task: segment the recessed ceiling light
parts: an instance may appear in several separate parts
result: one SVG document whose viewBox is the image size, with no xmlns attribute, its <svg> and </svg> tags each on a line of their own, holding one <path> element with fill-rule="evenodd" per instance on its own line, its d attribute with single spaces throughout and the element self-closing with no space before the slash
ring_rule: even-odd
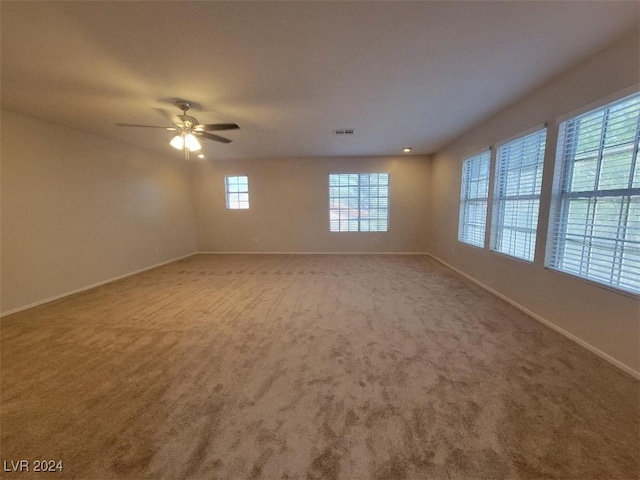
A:
<svg viewBox="0 0 640 480">
<path fill-rule="evenodd" d="M 203 159 L 205 157 L 204 154 L 200 154 L 199 153 L 198 158 Z"/>
<path fill-rule="evenodd" d="M 411 150 L 411 147 L 404 147 L 403 150 L 404 153 L 408 153 L 411 152 L 412 148 Z"/>
</svg>

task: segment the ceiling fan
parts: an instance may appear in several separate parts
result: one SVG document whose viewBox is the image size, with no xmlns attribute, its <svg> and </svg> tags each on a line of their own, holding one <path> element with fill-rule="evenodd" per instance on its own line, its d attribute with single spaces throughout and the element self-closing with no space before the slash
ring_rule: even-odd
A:
<svg viewBox="0 0 640 480">
<path fill-rule="evenodd" d="M 163 114 L 168 117 L 174 126 L 161 126 L 121 123 L 116 123 L 116 125 L 126 127 L 160 128 L 176 132 L 176 134 L 170 142 L 171 146 L 179 150 L 184 150 L 185 158 L 189 159 L 189 152 L 201 150 L 201 146 L 197 137 L 229 144 L 232 140 L 221 136 L 210 133 L 211 131 L 232 130 L 241 128 L 236 123 L 200 124 L 196 118 L 186 114 L 192 105 L 189 101 L 179 100 L 174 103 L 182 111 L 182 115 L 176 115 L 172 116 L 164 110 L 158 110 Z"/>
</svg>

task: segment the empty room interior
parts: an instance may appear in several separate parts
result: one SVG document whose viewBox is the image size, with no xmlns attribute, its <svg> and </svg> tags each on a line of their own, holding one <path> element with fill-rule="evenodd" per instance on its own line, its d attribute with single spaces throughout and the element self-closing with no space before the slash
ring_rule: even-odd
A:
<svg viewBox="0 0 640 480">
<path fill-rule="evenodd" d="M 0 2 L 1 143 L 0 160 L 0 454 L 2 478 L 137 479 L 640 479 L 640 3 L 633 1 L 453 1 L 266 1 Z"/>
</svg>

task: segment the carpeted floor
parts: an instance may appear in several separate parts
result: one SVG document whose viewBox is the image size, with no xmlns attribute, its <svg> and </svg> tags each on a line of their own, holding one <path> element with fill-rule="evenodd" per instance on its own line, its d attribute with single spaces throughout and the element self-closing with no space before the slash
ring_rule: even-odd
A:
<svg viewBox="0 0 640 480">
<path fill-rule="evenodd" d="M 520 478 L 637 479 L 640 475 L 640 382 L 424 256 L 303 255 L 199 255 L 2 319 L 1 327 L 1 458 L 11 469 L 11 461 L 63 460 L 62 473 L 4 473 L 5 478 L 140 479 L 144 478 L 259 479 L 516 479 Z"/>
</svg>

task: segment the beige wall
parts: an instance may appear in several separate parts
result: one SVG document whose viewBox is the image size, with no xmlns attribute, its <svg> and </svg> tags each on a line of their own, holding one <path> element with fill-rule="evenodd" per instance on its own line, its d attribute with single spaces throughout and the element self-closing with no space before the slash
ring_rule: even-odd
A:
<svg viewBox="0 0 640 480">
<path fill-rule="evenodd" d="M 427 203 L 427 175 L 428 157 L 409 157 L 339 158 L 302 158 L 220 162 L 213 160 L 196 164 L 193 170 L 194 197 L 196 207 L 198 250 L 221 252 L 409 252 L 424 251 L 426 243 L 425 226 Z M 390 172 L 390 191 L 389 232 L 353 232 L 329 233 L 328 204 L 328 174 L 343 172 Z M 247 210 L 226 210 L 224 180 L 225 175 L 248 175 L 251 208 Z"/>
<path fill-rule="evenodd" d="M 430 170 L 430 198 L 429 251 L 435 256 L 618 361 L 636 371 L 640 371 L 640 304 L 638 299 L 608 290 L 544 268 L 544 254 L 557 134 L 556 118 L 567 114 L 631 86 L 640 80 L 640 43 L 636 32 L 508 108 L 469 132 L 435 155 Z M 536 258 L 532 265 L 481 249 L 468 246 L 457 241 L 461 164 L 463 158 L 545 122 L 549 125 L 543 183 Z"/>
<path fill-rule="evenodd" d="M 1 184 L 1 312 L 7 312 L 192 253 L 195 249 L 193 214 L 187 165 L 175 158 L 161 155 L 13 113 L 2 111 Z"/>
</svg>

